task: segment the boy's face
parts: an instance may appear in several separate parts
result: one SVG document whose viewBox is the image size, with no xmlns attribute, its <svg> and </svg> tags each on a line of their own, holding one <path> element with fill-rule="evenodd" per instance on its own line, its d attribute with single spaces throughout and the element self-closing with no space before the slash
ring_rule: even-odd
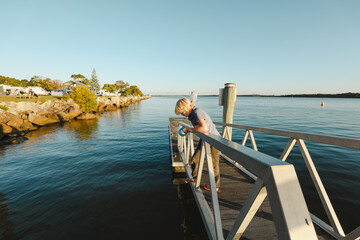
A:
<svg viewBox="0 0 360 240">
<path fill-rule="evenodd" d="M 192 109 L 189 110 L 181 113 L 182 116 L 187 117 L 188 117 L 192 110 Z"/>
</svg>

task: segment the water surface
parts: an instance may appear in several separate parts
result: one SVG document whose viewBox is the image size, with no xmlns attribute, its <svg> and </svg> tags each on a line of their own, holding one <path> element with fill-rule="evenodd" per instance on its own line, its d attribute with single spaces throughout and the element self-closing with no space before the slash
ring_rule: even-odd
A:
<svg viewBox="0 0 360 240">
<path fill-rule="evenodd" d="M 186 224 L 184 217 L 184 200 L 179 199 L 178 185 L 172 185 L 172 179 L 169 155 L 168 117 L 174 117 L 174 107 L 178 97 L 155 97 L 114 112 L 107 112 L 97 120 L 81 120 L 59 125 L 48 126 L 28 134 L 28 140 L 21 144 L 0 146 L 0 236 L 6 239 L 196 239 L 204 233 L 192 234 L 188 231 L 193 224 Z M 324 99 L 302 98 L 254 98 L 238 97 L 234 115 L 234 123 L 238 124 L 351 138 L 360 139 L 360 101 L 356 99 L 326 99 L 323 109 L 320 105 Z M 325 146 L 321 144 L 307 143 L 311 154 L 345 231 L 349 231 L 360 225 L 360 165 L 359 151 Z M 299 151 L 296 147 L 287 160 L 295 165 L 307 202 L 310 210 L 325 218 Z M 259 150 L 278 158 L 289 139 L 254 133 Z M 218 97 L 198 97 L 197 105 L 207 111 L 215 121 L 222 121 L 222 107 L 218 105 Z M 242 140 L 243 131 L 234 130 L 234 138 L 237 142 Z"/>
</svg>

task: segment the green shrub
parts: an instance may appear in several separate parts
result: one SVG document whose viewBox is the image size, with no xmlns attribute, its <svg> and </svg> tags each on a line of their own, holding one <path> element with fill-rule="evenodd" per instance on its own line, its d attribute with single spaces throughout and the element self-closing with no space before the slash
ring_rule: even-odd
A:
<svg viewBox="0 0 360 240">
<path fill-rule="evenodd" d="M 63 96 L 62 99 L 64 101 L 68 101 L 70 99 L 70 95 L 68 94 L 67 94 Z"/>
<path fill-rule="evenodd" d="M 6 106 L 0 105 L 0 109 L 7 111 L 8 109 L 8 107 Z"/>
<path fill-rule="evenodd" d="M 82 110 L 85 111 L 95 110 L 97 107 L 97 103 L 96 98 L 94 93 L 93 93 L 87 88 L 83 86 L 77 86 L 72 88 L 72 92 L 70 95 L 71 98 L 78 104 L 79 104 Z"/>
</svg>

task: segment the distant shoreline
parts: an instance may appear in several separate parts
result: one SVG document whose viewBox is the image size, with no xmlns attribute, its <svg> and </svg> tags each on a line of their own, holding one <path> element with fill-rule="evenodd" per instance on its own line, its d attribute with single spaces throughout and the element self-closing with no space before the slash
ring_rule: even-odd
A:
<svg viewBox="0 0 360 240">
<path fill-rule="evenodd" d="M 349 93 L 329 94 L 296 94 L 276 95 L 260 95 L 256 94 L 250 95 L 237 95 L 237 97 L 289 97 L 308 98 L 360 98 L 360 93 L 353 93 L 349 92 Z M 151 96 L 156 97 L 179 97 L 188 96 L 185 94 L 172 94 L 174 95 L 168 94 L 160 94 L 156 95 L 156 94 Z M 210 97 L 219 96 L 217 95 L 199 95 L 198 96 L 206 97 Z"/>
</svg>

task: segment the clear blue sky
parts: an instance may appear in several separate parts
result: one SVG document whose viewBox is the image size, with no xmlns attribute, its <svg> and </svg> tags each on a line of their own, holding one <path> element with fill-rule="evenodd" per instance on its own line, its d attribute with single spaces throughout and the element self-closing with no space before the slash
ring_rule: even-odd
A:
<svg viewBox="0 0 360 240">
<path fill-rule="evenodd" d="M 280 94 L 360 92 L 360 0 L 313 0 L 291 1 L 261 0 L 257 1 L 245 0 L 229 0 L 225 1 L 199 0 L 80 0 L 0 0 L 0 75 L 29 80 L 34 74 L 68 82 L 70 75 L 80 73 L 90 78 L 94 67 L 101 84 L 123 80 L 138 86 L 145 94 L 188 94 L 192 91 L 202 94 L 215 94 L 229 81 L 237 84 L 238 94 Z"/>
</svg>

